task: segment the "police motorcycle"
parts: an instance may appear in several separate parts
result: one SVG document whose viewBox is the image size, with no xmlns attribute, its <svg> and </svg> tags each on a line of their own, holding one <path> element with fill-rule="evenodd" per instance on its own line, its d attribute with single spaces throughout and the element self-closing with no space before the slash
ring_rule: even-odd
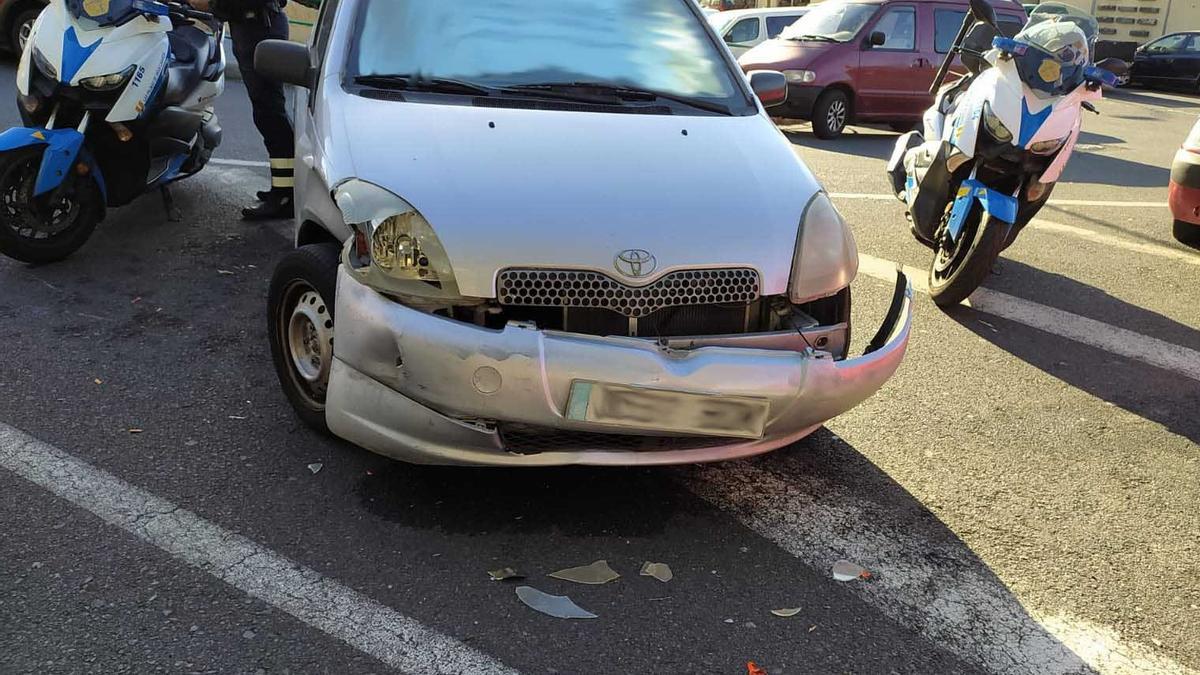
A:
<svg viewBox="0 0 1200 675">
<path fill-rule="evenodd" d="M 905 204 L 913 235 L 935 252 L 929 275 L 929 291 L 938 306 L 952 306 L 966 299 L 986 278 L 1000 254 L 1045 204 L 1071 155 L 1081 130 L 1083 110 L 1097 112 L 1092 102 L 1102 98 L 1102 85 L 1112 86 L 1128 66 L 1114 58 L 1092 65 L 1090 55 L 1099 30 L 1097 20 L 1075 8 L 1057 3 L 1040 3 L 1021 31 L 1011 38 L 1002 35 L 988 0 L 970 0 L 970 9 L 931 87 L 935 100 L 924 116 L 924 128 L 899 137 L 887 168 L 894 194 Z M 960 55 L 968 74 L 942 88 L 955 55 Z"/>
<path fill-rule="evenodd" d="M 165 186 L 202 170 L 223 136 L 212 105 L 224 89 L 223 25 L 211 15 L 179 2 L 148 0 L 52 0 L 36 21 L 16 72 L 20 113 L 25 126 L 0 133 L 0 253 L 24 262 L 46 263 L 65 259 L 85 243 L 109 207 L 119 207 L 148 192 L 161 188 L 169 217 L 179 219 Z"/>
</svg>

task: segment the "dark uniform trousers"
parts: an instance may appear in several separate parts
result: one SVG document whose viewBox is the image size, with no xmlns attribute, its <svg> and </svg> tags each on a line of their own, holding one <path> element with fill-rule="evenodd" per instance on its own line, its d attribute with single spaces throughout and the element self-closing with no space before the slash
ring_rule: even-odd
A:
<svg viewBox="0 0 1200 675">
<path fill-rule="evenodd" d="M 228 18 L 235 53 L 244 84 L 252 105 L 254 123 L 262 136 L 270 159 L 272 190 L 291 191 L 294 186 L 294 131 L 287 112 L 284 89 L 281 83 L 265 78 L 254 70 L 254 54 L 258 44 L 267 39 L 289 39 L 289 25 L 287 15 L 273 3 L 265 3 L 264 8 L 232 13 Z"/>
</svg>

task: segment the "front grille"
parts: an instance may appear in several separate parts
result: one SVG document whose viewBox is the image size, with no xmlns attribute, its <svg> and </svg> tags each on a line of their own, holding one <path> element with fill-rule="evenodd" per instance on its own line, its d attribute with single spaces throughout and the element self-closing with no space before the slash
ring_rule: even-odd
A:
<svg viewBox="0 0 1200 675">
<path fill-rule="evenodd" d="M 504 424 L 499 429 L 502 441 L 506 450 L 516 454 L 535 454 L 558 451 L 603 451 L 656 452 L 690 450 L 717 447 L 746 442 L 742 439 L 707 437 L 661 437 L 596 433 L 546 428 L 519 424 Z"/>
<path fill-rule="evenodd" d="M 688 270 L 672 272 L 646 285 L 630 286 L 599 272 L 563 270 L 511 269 L 500 272 L 497 283 L 497 295 L 499 303 L 506 306 L 560 307 L 593 308 L 610 310 L 631 318 L 640 318 L 666 308 L 699 305 L 736 304 L 744 306 L 759 300 L 761 286 L 757 272 L 751 269 L 738 268 L 732 269 Z"/>
</svg>

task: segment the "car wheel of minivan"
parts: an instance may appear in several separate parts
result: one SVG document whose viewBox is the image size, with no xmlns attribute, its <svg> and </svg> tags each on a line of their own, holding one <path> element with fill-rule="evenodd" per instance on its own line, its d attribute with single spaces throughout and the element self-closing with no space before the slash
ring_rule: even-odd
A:
<svg viewBox="0 0 1200 675">
<path fill-rule="evenodd" d="M 814 106 L 812 114 L 812 126 L 814 135 L 818 138 L 825 140 L 833 139 L 841 135 L 847 125 L 850 114 L 850 104 L 849 99 L 845 92 L 837 89 L 832 89 L 822 93 L 818 98 Z"/>
<path fill-rule="evenodd" d="M 322 433 L 329 433 L 325 415 L 325 400 L 333 360 L 334 316 L 337 271 L 340 260 L 340 247 L 332 242 L 303 246 L 290 253 L 277 265 L 270 284 L 268 299 L 268 332 L 273 362 L 285 394 L 301 420 L 308 426 Z"/>
<path fill-rule="evenodd" d="M 28 40 L 32 33 L 32 29 L 42 10 L 41 8 L 31 9 L 23 11 L 12 20 L 9 31 L 9 48 L 18 55 L 22 53 Z"/>
</svg>

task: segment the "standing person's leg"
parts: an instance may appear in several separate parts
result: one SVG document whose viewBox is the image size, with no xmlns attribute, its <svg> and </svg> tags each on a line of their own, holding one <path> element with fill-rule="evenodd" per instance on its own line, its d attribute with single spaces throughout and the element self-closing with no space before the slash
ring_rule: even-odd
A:
<svg viewBox="0 0 1200 675">
<path fill-rule="evenodd" d="M 254 123 L 262 136 L 270 159 L 272 179 L 270 191 L 263 195 L 260 203 L 243 211 L 243 216 L 248 219 L 284 218 L 292 216 L 294 176 L 294 134 L 292 125 L 287 113 L 285 93 L 282 84 L 263 77 L 253 69 L 254 50 L 263 39 L 286 39 L 288 34 L 287 16 L 282 12 L 274 12 L 269 23 L 251 20 L 232 24 L 231 29 L 240 70 L 252 105 Z"/>
</svg>

